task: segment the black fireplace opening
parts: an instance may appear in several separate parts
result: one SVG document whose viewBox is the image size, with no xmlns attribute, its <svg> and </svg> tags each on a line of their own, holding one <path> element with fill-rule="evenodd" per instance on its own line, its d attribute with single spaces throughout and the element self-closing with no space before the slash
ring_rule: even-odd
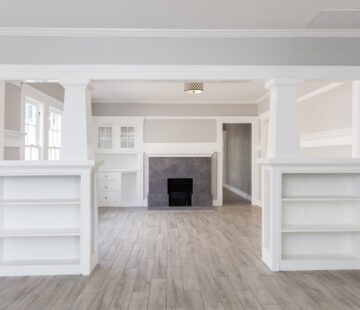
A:
<svg viewBox="0 0 360 310">
<path fill-rule="evenodd" d="M 184 206 L 184 207 L 193 205 L 192 204 L 193 182 L 193 178 L 170 178 L 169 177 L 168 182 L 169 205 L 170 206 Z"/>
</svg>

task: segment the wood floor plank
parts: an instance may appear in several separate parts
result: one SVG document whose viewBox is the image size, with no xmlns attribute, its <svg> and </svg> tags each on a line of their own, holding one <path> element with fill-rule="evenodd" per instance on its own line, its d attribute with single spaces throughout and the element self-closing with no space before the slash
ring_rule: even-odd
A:
<svg viewBox="0 0 360 310">
<path fill-rule="evenodd" d="M 148 310 L 162 310 L 166 309 L 166 280 L 164 279 L 153 279 L 151 282 L 149 297 Z"/>
<path fill-rule="evenodd" d="M 169 267 L 168 269 L 167 282 L 167 307 L 184 307 L 185 303 L 184 294 L 184 290 L 183 285 L 181 268 L 179 267 Z"/>
<path fill-rule="evenodd" d="M 250 290 L 240 290 L 242 291 L 237 291 L 237 294 L 245 310 L 262 310 L 263 308 L 256 298 L 255 294 Z"/>
<path fill-rule="evenodd" d="M 126 309 L 127 309 L 128 306 L 130 302 L 133 290 L 135 284 L 135 280 L 137 273 L 137 269 L 135 268 L 126 268 L 123 273 L 120 281 L 115 295 L 110 308 L 111 310 Z"/>
<path fill-rule="evenodd" d="M 201 295 L 199 291 L 186 291 L 185 294 L 185 299 L 186 309 L 189 310 L 204 310 L 204 307 Z"/>
<path fill-rule="evenodd" d="M 130 303 L 128 309 L 131 310 L 147 310 L 148 302 L 148 297 L 149 297 L 148 293 L 140 292 L 133 292 Z"/>
</svg>

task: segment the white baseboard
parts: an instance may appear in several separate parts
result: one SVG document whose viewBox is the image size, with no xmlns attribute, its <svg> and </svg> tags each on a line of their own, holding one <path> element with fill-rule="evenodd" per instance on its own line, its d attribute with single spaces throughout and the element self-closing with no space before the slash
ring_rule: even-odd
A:
<svg viewBox="0 0 360 310">
<path fill-rule="evenodd" d="M 146 207 L 147 205 L 147 201 L 135 201 L 131 202 L 99 202 L 98 205 L 99 208 L 104 207 Z"/>
<path fill-rule="evenodd" d="M 224 184 L 223 187 L 228 190 L 247 200 L 251 201 L 251 195 L 248 194 L 230 185 L 226 184 Z"/>
<path fill-rule="evenodd" d="M 222 205 L 219 200 L 213 200 L 213 206 L 216 207 L 222 206 Z"/>
</svg>

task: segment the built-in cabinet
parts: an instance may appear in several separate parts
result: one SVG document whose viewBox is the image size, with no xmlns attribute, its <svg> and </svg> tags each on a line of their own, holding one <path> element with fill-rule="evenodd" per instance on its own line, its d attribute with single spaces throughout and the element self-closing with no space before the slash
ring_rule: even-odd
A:
<svg viewBox="0 0 360 310">
<path fill-rule="evenodd" d="M 263 167 L 264 194 L 263 223 L 263 259 L 272 270 L 355 269 L 360 269 L 360 172 L 357 160 L 348 160 L 347 164 L 317 162 L 318 166 L 305 161 L 301 164 L 267 165 Z"/>
<path fill-rule="evenodd" d="M 142 151 L 143 123 L 143 117 L 94 117 L 95 131 L 96 159 L 104 161 L 98 172 L 98 187 L 97 189 L 99 206 L 140 206 L 144 205 L 143 190 L 143 168 L 144 156 Z"/>
<path fill-rule="evenodd" d="M 97 147 L 97 152 L 102 153 L 131 152 L 139 147 L 137 138 L 138 132 L 138 125 L 133 122 L 127 122 L 121 123 L 121 119 L 119 123 L 115 121 L 111 124 L 107 124 L 97 123 L 96 130 L 96 138 L 95 144 Z"/>
<path fill-rule="evenodd" d="M 44 162 L 28 161 L 21 166 L 22 162 L 18 161 L 8 161 L 0 167 L 0 276 L 33 275 L 78 274 L 89 274 L 97 261 L 97 245 L 96 236 L 97 214 L 95 197 L 92 193 L 93 184 L 95 184 L 94 163 L 77 164 Z"/>
</svg>

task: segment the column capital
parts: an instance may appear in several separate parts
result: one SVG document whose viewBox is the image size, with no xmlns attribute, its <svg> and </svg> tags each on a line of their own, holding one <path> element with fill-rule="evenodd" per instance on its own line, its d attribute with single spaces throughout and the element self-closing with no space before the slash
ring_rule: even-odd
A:
<svg viewBox="0 0 360 310">
<path fill-rule="evenodd" d="M 270 90 L 276 87 L 289 87 L 291 86 L 296 87 L 302 83 L 304 81 L 300 79 L 290 78 L 273 78 L 275 79 L 268 80 L 265 84 L 265 88 L 269 89 Z"/>
<path fill-rule="evenodd" d="M 83 78 L 70 78 L 66 79 L 63 79 L 58 82 L 65 88 L 86 88 L 89 86 L 90 80 L 91 79 Z"/>
</svg>

